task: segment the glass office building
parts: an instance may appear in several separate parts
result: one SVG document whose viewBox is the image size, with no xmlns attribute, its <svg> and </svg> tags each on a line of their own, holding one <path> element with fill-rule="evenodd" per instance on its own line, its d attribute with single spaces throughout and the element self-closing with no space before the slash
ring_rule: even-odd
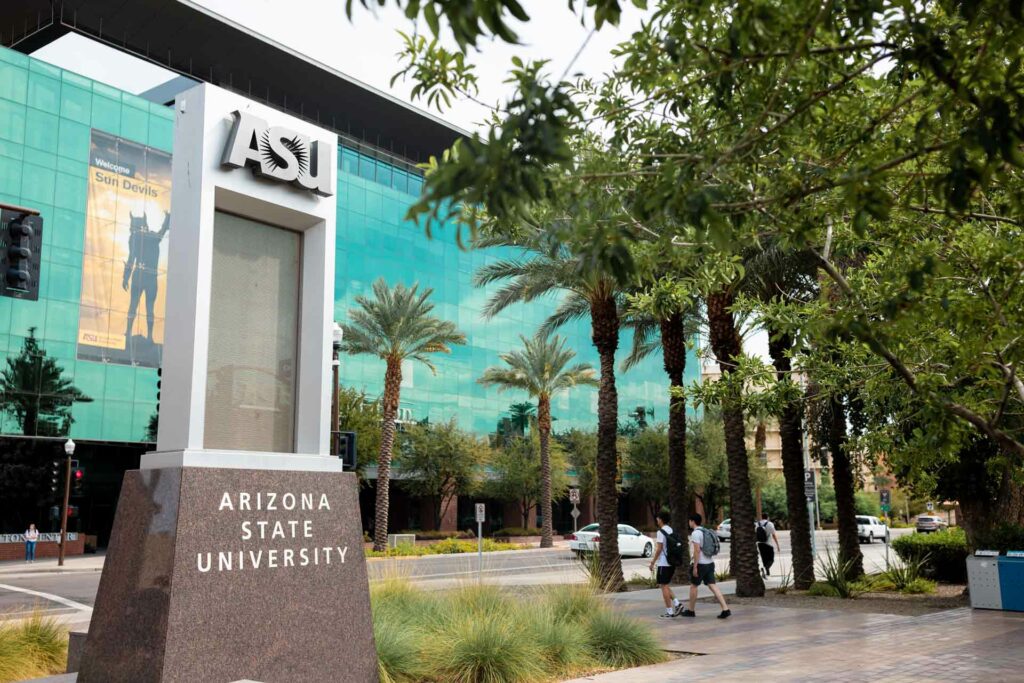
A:
<svg viewBox="0 0 1024 683">
<path fill-rule="evenodd" d="M 91 80 L 19 52 L 0 47 L 0 203 L 37 209 L 44 221 L 39 300 L 0 297 L 0 393 L 0 438 L 8 451 L 32 451 L 34 460 L 56 458 L 67 436 L 79 443 L 79 454 L 94 469 L 89 485 L 116 491 L 122 470 L 138 465 L 138 454 L 153 447 L 164 320 L 163 313 L 167 241 L 175 239 L 169 218 L 170 160 L 173 153 L 174 109 Z M 557 305 L 557 299 L 512 307 L 489 321 L 480 312 L 494 288 L 474 288 L 471 275 L 483 265 L 510 252 L 460 250 L 451 230 L 435 232 L 433 239 L 403 217 L 423 183 L 412 160 L 341 141 L 336 197 L 337 215 L 335 318 L 344 321 L 357 296 L 368 293 L 375 279 L 432 287 L 436 314 L 457 324 L 469 342 L 437 358 L 437 374 L 414 362 L 404 368 L 400 419 L 437 422 L 453 418 L 478 434 L 492 433 L 510 405 L 527 397 L 485 388 L 475 382 L 486 367 L 500 363 L 499 353 L 518 347 L 520 334 L 531 335 Z M 639 407 L 652 412 L 654 422 L 667 419 L 667 382 L 658 356 L 619 376 L 618 393 L 622 420 Z M 553 401 L 556 431 L 596 426 L 596 389 L 580 388 Z M 375 397 L 382 392 L 384 369 L 381 360 L 365 356 L 342 357 L 341 383 Z M 598 366 L 587 319 L 560 330 L 580 359 Z M 24 495 L 49 500 L 48 482 L 28 484 Z M 96 516 L 101 527 L 112 517 L 114 496 L 109 496 Z M 628 335 L 623 335 L 619 357 L 628 353 Z M 695 360 L 688 365 L 693 379 L 699 375 Z"/>
</svg>

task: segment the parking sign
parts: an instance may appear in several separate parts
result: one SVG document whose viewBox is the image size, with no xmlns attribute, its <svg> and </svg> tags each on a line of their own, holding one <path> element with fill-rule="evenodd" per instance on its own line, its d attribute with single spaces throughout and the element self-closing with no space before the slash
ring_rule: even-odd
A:
<svg viewBox="0 0 1024 683">
<path fill-rule="evenodd" d="M 569 488 L 569 502 L 573 504 L 578 504 L 580 501 L 580 490 L 577 488 Z"/>
<path fill-rule="evenodd" d="M 486 521 L 485 503 L 478 503 L 475 505 L 476 513 L 476 520 L 478 523 L 482 523 Z"/>
</svg>

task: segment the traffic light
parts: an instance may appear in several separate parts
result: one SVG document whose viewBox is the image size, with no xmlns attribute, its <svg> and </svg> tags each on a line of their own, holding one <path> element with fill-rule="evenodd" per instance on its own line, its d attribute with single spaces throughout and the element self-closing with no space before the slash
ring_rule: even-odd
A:
<svg viewBox="0 0 1024 683">
<path fill-rule="evenodd" d="M 55 498 L 58 497 L 60 489 L 60 482 L 61 466 L 63 462 L 61 459 L 55 459 L 51 461 L 51 493 Z"/>
<path fill-rule="evenodd" d="M 35 210 L 7 205 L 0 205 L 0 269 L 3 273 L 0 283 L 0 295 L 29 300 L 38 300 L 43 221 Z"/>
<path fill-rule="evenodd" d="M 357 441 L 355 432 L 342 432 L 332 432 L 332 436 L 335 441 L 334 453 L 342 460 L 344 470 L 349 471 L 355 471 L 357 463 Z"/>
<path fill-rule="evenodd" d="M 72 482 L 72 495 L 77 496 L 82 496 L 82 488 L 84 483 L 85 469 L 77 466 L 72 468 L 71 478 Z"/>
<path fill-rule="evenodd" d="M 161 394 L 162 374 L 162 367 L 157 367 L 157 377 L 158 377 L 156 385 L 157 390 L 156 394 L 157 410 L 159 410 L 159 406 Z"/>
</svg>

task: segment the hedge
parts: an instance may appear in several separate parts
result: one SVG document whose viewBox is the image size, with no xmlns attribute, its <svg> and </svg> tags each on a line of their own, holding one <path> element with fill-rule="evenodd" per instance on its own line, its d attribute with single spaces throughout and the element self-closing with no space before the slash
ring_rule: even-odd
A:
<svg viewBox="0 0 1024 683">
<path fill-rule="evenodd" d="M 492 536 L 497 538 L 506 537 L 523 537 L 542 536 L 542 531 L 538 528 L 530 528 L 509 527 L 499 529 L 492 534 Z"/>
<path fill-rule="evenodd" d="M 969 554 L 966 536 L 963 530 L 959 528 L 950 529 L 926 534 L 916 533 L 900 537 L 892 541 L 892 547 L 902 560 L 919 560 L 927 555 L 924 571 L 927 576 L 936 580 L 949 583 L 967 583 L 966 560 Z"/>
</svg>

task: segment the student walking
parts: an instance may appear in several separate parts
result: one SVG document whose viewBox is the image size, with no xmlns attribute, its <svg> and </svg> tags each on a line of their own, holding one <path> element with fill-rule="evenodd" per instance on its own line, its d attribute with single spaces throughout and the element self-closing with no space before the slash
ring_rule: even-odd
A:
<svg viewBox="0 0 1024 683">
<path fill-rule="evenodd" d="M 664 618 L 675 618 L 683 608 L 682 603 L 677 599 L 670 586 L 676 567 L 682 564 L 683 548 L 683 542 L 667 523 L 668 513 L 662 512 L 656 516 L 658 527 L 655 550 L 649 567 L 653 573 L 656 569 L 656 581 L 661 590 L 666 610 L 660 617 Z"/>
<path fill-rule="evenodd" d="M 23 536 L 25 543 L 25 562 L 33 563 L 35 559 L 36 546 L 39 535 L 35 525 L 34 524 L 30 524 L 28 529 L 24 532 Z"/>
<path fill-rule="evenodd" d="M 770 520 L 768 513 L 763 513 L 761 521 L 757 522 L 755 531 L 758 549 L 763 564 L 762 573 L 763 578 L 767 578 L 771 572 L 771 568 L 774 562 L 775 555 L 775 551 L 770 544 L 770 540 L 774 540 L 776 548 L 781 555 L 781 550 L 775 526 Z"/>
<path fill-rule="evenodd" d="M 722 610 L 718 616 L 719 619 L 725 619 L 731 616 L 731 612 L 721 591 L 716 584 L 714 557 L 719 551 L 720 545 L 716 534 L 712 531 L 702 527 L 702 517 L 698 512 L 689 516 L 691 550 L 694 561 L 691 567 L 690 588 L 688 607 L 679 614 L 684 617 L 695 617 L 695 608 L 698 595 L 698 588 L 702 582 L 708 587 L 716 598 Z"/>
</svg>

